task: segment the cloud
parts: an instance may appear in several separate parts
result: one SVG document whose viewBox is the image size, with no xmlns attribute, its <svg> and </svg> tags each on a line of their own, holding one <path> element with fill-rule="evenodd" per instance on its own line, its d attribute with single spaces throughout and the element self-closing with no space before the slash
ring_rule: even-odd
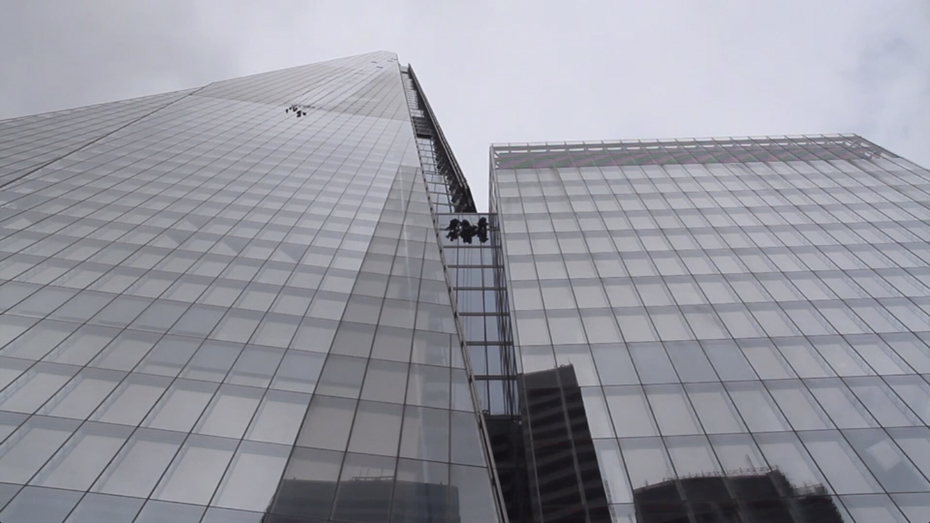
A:
<svg viewBox="0 0 930 523">
<path fill-rule="evenodd" d="M 329 2 L 224 0 L 139 2 L 54 0 L 19 1 L 8 7 L 0 24 L 0 59 L 4 66 L 4 81 L 0 87 L 0 118 L 203 85 L 212 81 L 382 49 L 398 52 L 402 62 L 412 63 L 480 202 L 485 201 L 488 145 L 492 142 L 856 132 L 925 166 L 930 166 L 930 3 L 915 1 L 842 0 L 761 2 L 714 0 L 703 2 L 578 1 L 568 9 L 562 1 L 465 2 L 403 1 L 392 2 L 350 1 Z"/>
<path fill-rule="evenodd" d="M 4 80 L 0 93 L 0 116 L 14 116 L 152 94 L 202 85 L 229 73 L 236 50 L 219 46 L 217 40 L 199 35 L 197 19 L 190 17 L 181 3 L 142 3 L 105 0 L 92 2 L 49 1 L 37 2 L 15 2 L 7 8 L 0 24 L 0 35 Z"/>
<path fill-rule="evenodd" d="M 864 134 L 893 151 L 916 161 L 926 167 L 930 167 L 930 2 L 908 8 L 892 3 L 890 9 L 883 10 L 872 19 L 864 36 L 856 64 L 849 74 L 851 82 L 859 87 L 860 109 L 856 114 L 858 127 Z"/>
</svg>

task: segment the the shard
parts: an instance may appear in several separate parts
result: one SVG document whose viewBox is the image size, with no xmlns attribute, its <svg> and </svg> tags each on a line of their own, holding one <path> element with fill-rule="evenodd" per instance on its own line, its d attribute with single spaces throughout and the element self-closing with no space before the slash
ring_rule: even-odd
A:
<svg viewBox="0 0 930 523">
<path fill-rule="evenodd" d="M 410 72 L 392 53 L 380 52 L 215 83 L 196 89 L 0 122 L 0 306 L 3 312 L 0 347 L 0 522 L 114 522 L 497 521 L 492 474 L 469 381 L 433 219 L 434 211 L 473 210 L 473 203 Z"/>
</svg>

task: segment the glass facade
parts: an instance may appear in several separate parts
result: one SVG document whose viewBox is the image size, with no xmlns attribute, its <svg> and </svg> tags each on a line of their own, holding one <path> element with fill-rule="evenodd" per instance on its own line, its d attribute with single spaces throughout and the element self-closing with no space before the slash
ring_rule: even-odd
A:
<svg viewBox="0 0 930 523">
<path fill-rule="evenodd" d="M 458 522 L 499 521 L 499 504 L 481 419 L 467 373 L 461 337 L 434 223 L 434 209 L 472 211 L 471 197 L 409 69 L 401 67 L 392 53 L 380 52 L 211 84 L 198 89 L 0 122 L 0 483 L 0 522 L 135 523 Z"/>
<path fill-rule="evenodd" d="M 515 342 L 523 374 L 573 366 L 615 522 L 925 522 L 930 520 L 930 428 L 930 346 L 930 204 L 930 172 L 855 136 L 834 136 L 504 145 L 492 147 L 491 208 L 499 220 Z"/>
<path fill-rule="evenodd" d="M 491 149 L 491 213 L 477 214 L 471 193 L 413 70 L 386 51 L 209 84 L 201 88 L 0 122 L 0 520 L 4 523 L 487 523 L 678 523 L 930 522 L 930 172 L 854 135 L 495 145 Z"/>
</svg>

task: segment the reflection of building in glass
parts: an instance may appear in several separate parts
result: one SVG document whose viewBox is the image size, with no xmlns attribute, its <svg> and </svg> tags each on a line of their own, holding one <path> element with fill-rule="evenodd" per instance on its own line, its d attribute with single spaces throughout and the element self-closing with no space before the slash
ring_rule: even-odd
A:
<svg viewBox="0 0 930 523">
<path fill-rule="evenodd" d="M 670 480 L 634 490 L 634 500 L 639 523 L 688 523 L 696 521 L 706 523 L 754 522 L 767 523 L 843 523 L 844 520 L 824 486 L 795 488 L 782 472 L 775 470 L 767 472 L 734 476 L 710 475 Z"/>
<path fill-rule="evenodd" d="M 580 389 L 572 366 L 563 366 L 556 369 L 519 375 L 522 425 L 527 464 L 529 489 L 536 521 L 556 523 L 584 522 L 589 523 L 610 522 L 609 510 L 587 421 Z"/>
<path fill-rule="evenodd" d="M 338 484 L 338 501 L 332 514 L 334 521 L 367 522 L 377 523 L 385 521 L 384 514 L 392 514 L 390 521 L 400 523 L 460 523 L 458 489 L 449 485 L 396 481 L 392 476 L 384 478 L 356 478 Z M 337 497 L 337 484 L 332 482 L 284 479 L 281 483 L 261 523 L 284 523 L 296 518 L 314 520 L 329 520 L 332 500 Z"/>
</svg>

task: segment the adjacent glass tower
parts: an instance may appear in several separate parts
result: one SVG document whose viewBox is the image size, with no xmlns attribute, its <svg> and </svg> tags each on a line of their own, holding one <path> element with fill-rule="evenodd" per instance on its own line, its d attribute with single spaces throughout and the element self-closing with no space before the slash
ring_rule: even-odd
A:
<svg viewBox="0 0 930 523">
<path fill-rule="evenodd" d="M 395 54 L 381 52 L 211 84 L 198 89 L 0 122 L 0 460 L 0 522 L 136 523 L 456 522 L 499 521 L 497 491 L 484 442 L 433 219 L 434 211 L 474 211 L 471 196 L 409 68 L 399 66 Z"/>
<path fill-rule="evenodd" d="M 577 377 L 613 520 L 627 522 L 924 522 L 930 519 L 930 388 L 927 381 L 930 365 L 930 172 L 855 136 L 837 136 L 499 145 L 492 147 L 491 207 L 499 218 L 516 346 L 524 374 L 570 365 Z"/>
<path fill-rule="evenodd" d="M 491 148 L 491 213 L 477 214 L 467 183 L 411 68 L 380 52 L 221 82 L 190 90 L 0 122 L 0 520 L 4 523 L 530 523 L 822 523 L 927 522 L 930 508 L 930 172 L 854 135 L 701 140 L 499 145 Z"/>
</svg>

